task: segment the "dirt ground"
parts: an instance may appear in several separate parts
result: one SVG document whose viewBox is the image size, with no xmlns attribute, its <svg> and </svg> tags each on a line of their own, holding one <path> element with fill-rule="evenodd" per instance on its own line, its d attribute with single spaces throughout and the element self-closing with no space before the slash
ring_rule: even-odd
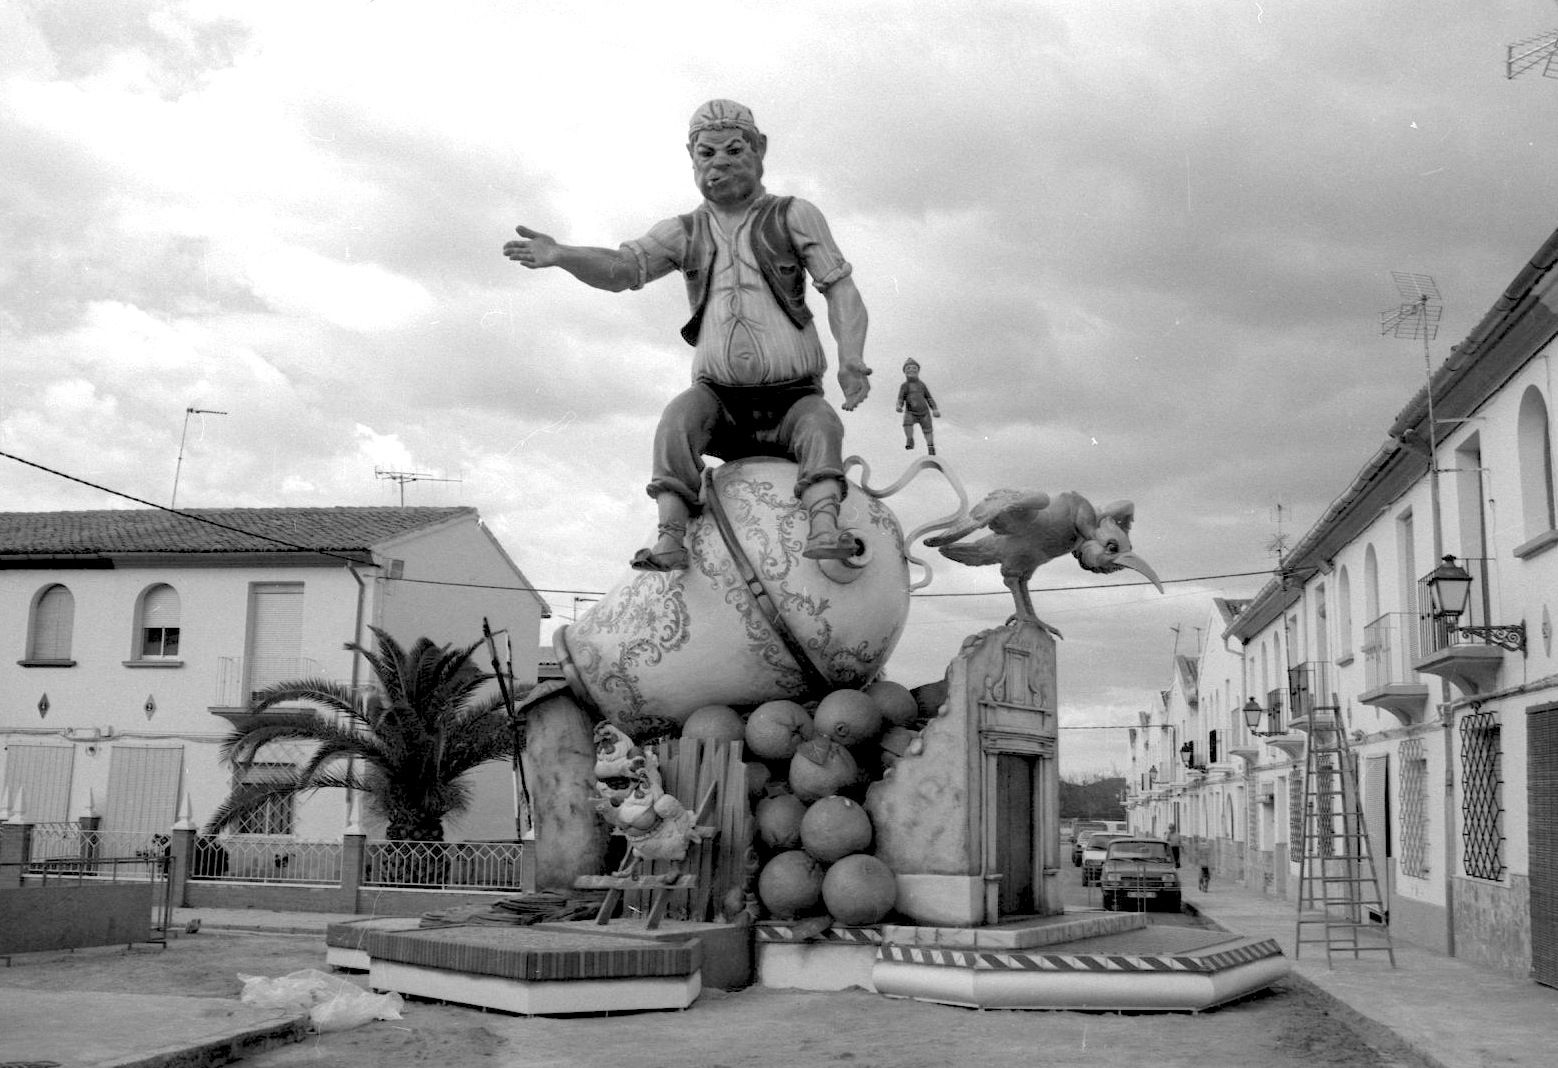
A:
<svg viewBox="0 0 1558 1068">
<path fill-rule="evenodd" d="M 950 1065 L 1141 1066 L 1145 1068 L 1248 1066 L 1291 1068 L 1342 1065 L 1358 1068 L 1414 1063 L 1400 1052 L 1375 1050 L 1300 988 L 1284 985 L 1236 1004 L 1198 1015 L 980 1011 L 892 999 L 861 991 L 822 993 L 751 989 L 739 992 L 706 991 L 688 1011 L 565 1018 L 524 1018 L 437 1003 L 410 1001 L 400 1021 L 379 1021 L 353 1030 L 318 1036 L 244 1060 L 250 1068 L 326 1065 L 336 1068 L 386 1068 L 424 1064 L 519 1067 L 598 1065 L 805 1068 L 824 1066 L 913 1068 Z M 321 937 L 208 930 L 175 938 L 166 948 L 136 947 L 17 957 L 11 968 L 0 968 L 0 998 L 5 987 L 237 998 L 241 989 L 238 973 L 273 977 L 325 965 Z"/>
</svg>

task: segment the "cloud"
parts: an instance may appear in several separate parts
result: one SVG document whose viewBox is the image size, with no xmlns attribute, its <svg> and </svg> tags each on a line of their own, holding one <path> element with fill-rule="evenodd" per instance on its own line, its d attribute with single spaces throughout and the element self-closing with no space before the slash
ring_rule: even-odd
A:
<svg viewBox="0 0 1558 1068">
<path fill-rule="evenodd" d="M 605 4 L 584 10 L 560 0 L 455 8 L 410 4 L 103 3 L 0 6 L 0 205 L 0 444 L 146 500 L 167 500 L 188 406 L 227 411 L 188 422 L 178 500 L 213 506 L 406 503 L 475 505 L 529 577 L 547 589 L 597 591 L 614 582 L 655 523 L 643 486 L 658 411 L 691 375 L 678 279 L 616 296 L 506 262 L 498 249 L 520 222 L 572 242 L 611 247 L 696 203 L 684 147 L 686 118 L 702 99 L 729 95 L 752 106 L 769 137 L 768 185 L 813 200 L 826 214 L 871 310 L 872 397 L 846 417 L 846 451 L 866 457 L 878 483 L 893 480 L 907 457 L 892 402 L 904 358 L 916 357 L 943 410 L 936 441 L 973 495 L 1008 486 L 1135 500 L 1137 549 L 1169 580 L 1266 569 L 1280 501 L 1284 531 L 1299 536 L 1381 442 L 1386 426 L 1424 380 L 1421 348 L 1379 334 L 1378 315 L 1396 299 L 1391 270 L 1432 273 L 1446 297 L 1435 361 L 1470 331 L 1553 225 L 1558 127 L 1548 79 L 1503 79 L 1501 47 L 1546 26 L 1530 5 L 1470 6 L 1431 0 L 1404 21 L 1398 4 L 988 3 Z M 1261 578 L 1172 583 L 1167 597 L 1059 561 L 1036 576 L 1038 611 L 1061 628 L 1062 722 L 1115 724 L 1166 684 L 1173 626 L 1204 626 L 1210 596 L 1253 594 Z M 1009 601 L 992 572 L 945 566 L 915 604 L 891 673 L 919 682 L 939 675 L 964 635 L 1004 620 Z M 17 466 L 0 478 L 0 508 L 109 507 L 128 502 Z M 926 479 L 891 502 L 908 527 L 949 510 L 952 491 Z M 1108 768 L 1109 731 L 1067 731 L 1066 757 Z M 374 476 L 375 465 L 449 477 L 400 485 Z M 574 593 L 547 595 L 567 615 Z"/>
</svg>

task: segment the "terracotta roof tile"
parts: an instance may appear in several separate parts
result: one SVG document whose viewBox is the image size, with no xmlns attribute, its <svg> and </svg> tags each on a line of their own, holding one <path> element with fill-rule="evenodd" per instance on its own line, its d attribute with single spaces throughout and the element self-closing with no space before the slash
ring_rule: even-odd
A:
<svg viewBox="0 0 1558 1068">
<path fill-rule="evenodd" d="M 471 507 L 326 507 L 318 508 L 266 508 L 184 509 L 182 514 L 156 509 L 35 512 L 0 512 L 0 556 L 142 553 L 317 552 L 363 552 L 389 539 L 477 512 Z"/>
</svg>

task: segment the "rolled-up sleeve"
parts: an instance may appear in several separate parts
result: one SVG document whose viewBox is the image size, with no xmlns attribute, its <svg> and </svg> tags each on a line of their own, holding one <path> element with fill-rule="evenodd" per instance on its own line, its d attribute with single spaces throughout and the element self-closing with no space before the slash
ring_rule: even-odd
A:
<svg viewBox="0 0 1558 1068">
<path fill-rule="evenodd" d="M 632 289 L 636 289 L 679 268 L 685 255 L 685 234 L 679 218 L 672 218 L 656 223 L 644 237 L 622 243 L 621 249 L 632 257 L 636 265 L 637 277 Z"/>
<path fill-rule="evenodd" d="M 799 252 L 817 290 L 824 293 L 833 283 L 851 274 L 853 268 L 843 257 L 834 240 L 824 217 L 818 209 L 809 202 L 798 197 L 793 199 L 787 215 L 787 220 L 795 246 Z"/>
</svg>

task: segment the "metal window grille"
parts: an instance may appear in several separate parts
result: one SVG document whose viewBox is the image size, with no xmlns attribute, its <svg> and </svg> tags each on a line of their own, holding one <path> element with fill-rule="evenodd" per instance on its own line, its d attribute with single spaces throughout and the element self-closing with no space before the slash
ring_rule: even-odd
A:
<svg viewBox="0 0 1558 1068">
<path fill-rule="evenodd" d="M 1462 783 L 1462 862 L 1466 875 L 1475 878 L 1498 880 L 1504 875 L 1502 822 L 1501 729 L 1492 711 L 1480 711 L 1463 716 L 1460 726 Z"/>
<path fill-rule="evenodd" d="M 1336 789 L 1335 777 L 1337 770 L 1328 765 L 1323 765 L 1315 769 L 1316 781 L 1315 833 L 1319 836 L 1320 851 L 1322 856 L 1329 857 L 1335 855 L 1335 835 L 1337 830 Z"/>
<path fill-rule="evenodd" d="M 1303 860 L 1304 815 L 1303 775 L 1295 773 L 1288 778 L 1289 850 L 1290 861 L 1297 863 Z"/>
<path fill-rule="evenodd" d="M 1403 875 L 1424 879 L 1430 874 L 1428 823 L 1428 764 L 1422 739 L 1409 739 L 1401 743 L 1399 754 L 1400 775 L 1399 798 L 1400 826 L 1400 865 Z"/>
<path fill-rule="evenodd" d="M 237 834 L 283 836 L 293 834 L 294 812 L 294 798 L 290 796 L 273 796 L 265 800 L 261 806 L 245 814 L 238 820 L 235 830 Z M 292 763 L 254 763 L 243 769 L 239 776 L 240 784 L 245 785 L 285 781 L 293 777 L 297 769 Z"/>
</svg>

